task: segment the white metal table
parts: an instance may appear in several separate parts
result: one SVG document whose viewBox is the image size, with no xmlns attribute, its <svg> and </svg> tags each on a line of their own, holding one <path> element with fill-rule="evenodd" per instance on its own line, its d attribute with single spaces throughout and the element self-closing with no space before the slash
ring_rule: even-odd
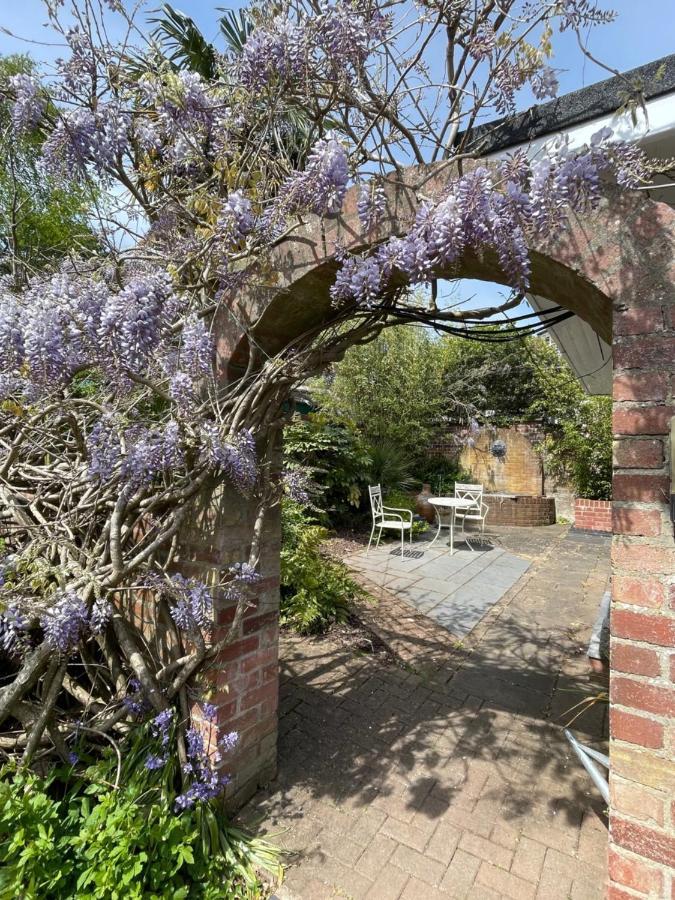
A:
<svg viewBox="0 0 675 900">
<path fill-rule="evenodd" d="M 427 500 L 434 507 L 438 521 L 438 528 L 437 533 L 430 543 L 430 547 L 434 544 L 440 535 L 441 529 L 443 525 L 441 520 L 440 509 L 448 510 L 450 514 L 450 521 L 449 525 L 450 535 L 449 543 L 451 556 L 454 552 L 454 535 L 455 515 L 457 509 L 467 509 L 475 505 L 474 501 L 467 499 L 463 499 L 452 497 L 432 497 Z M 473 552 L 473 549 L 467 539 L 466 543 Z"/>
</svg>

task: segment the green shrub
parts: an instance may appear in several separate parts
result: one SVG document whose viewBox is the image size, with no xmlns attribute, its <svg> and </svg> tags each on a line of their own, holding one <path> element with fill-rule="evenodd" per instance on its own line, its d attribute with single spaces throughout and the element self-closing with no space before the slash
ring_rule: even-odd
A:
<svg viewBox="0 0 675 900">
<path fill-rule="evenodd" d="M 540 449 L 548 471 L 560 478 L 569 479 L 572 483 L 576 496 L 590 499 L 611 500 L 612 482 L 612 398 L 603 396 L 587 397 L 579 404 L 572 419 L 563 422 L 554 437 L 548 437 Z"/>
<path fill-rule="evenodd" d="M 326 529 L 319 525 L 298 504 L 284 499 L 282 506 L 281 593 L 281 621 L 304 633 L 324 631 L 331 623 L 344 621 L 349 614 L 351 601 L 364 593 L 350 576 L 345 566 L 329 559 L 321 551 L 321 545 L 328 533 Z"/>
<path fill-rule="evenodd" d="M 146 727 L 139 727 L 120 746 L 120 769 L 116 752 L 107 752 L 95 763 L 78 771 L 73 767 L 55 770 L 46 777 L 8 765 L 0 772 L 0 898 L 31 900 L 74 898 L 97 900 L 156 900 L 184 898 L 250 900 L 266 895 L 256 871 L 264 867 L 280 876 L 278 854 L 269 844 L 227 824 L 216 801 L 199 803 L 192 809 L 175 812 L 177 762 L 170 760 L 163 769 L 149 771 L 144 764 L 152 739 Z"/>
<path fill-rule="evenodd" d="M 461 469 L 459 462 L 440 455 L 433 455 L 424 459 L 417 468 L 416 473 L 421 482 L 430 484 L 432 493 L 438 496 L 454 496 L 455 481 L 468 482 L 472 480 L 470 474 Z"/>
<path fill-rule="evenodd" d="M 344 422 L 317 413 L 302 419 L 296 417 L 284 430 L 284 455 L 288 466 L 299 466 L 310 471 L 313 479 L 321 490 L 321 496 L 317 500 L 331 525 L 351 524 L 358 515 L 358 510 L 366 493 L 371 461 L 364 442 L 354 429 Z"/>
</svg>

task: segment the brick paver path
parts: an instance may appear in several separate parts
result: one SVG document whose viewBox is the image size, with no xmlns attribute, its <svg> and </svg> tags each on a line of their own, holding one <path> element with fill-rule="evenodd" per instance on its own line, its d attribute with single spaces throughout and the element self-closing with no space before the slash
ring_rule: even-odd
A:
<svg viewBox="0 0 675 900">
<path fill-rule="evenodd" d="M 576 538 L 563 528 L 501 532 L 503 546 L 525 542 L 533 562 L 530 569 L 459 648 L 444 630 L 382 594 L 370 614 L 376 628 L 379 609 L 385 610 L 380 631 L 406 658 L 406 668 L 345 648 L 329 638 L 284 637 L 279 778 L 243 811 L 243 821 L 262 823 L 262 830 L 289 851 L 291 866 L 279 896 L 317 900 L 328 897 L 376 898 L 409 900 L 567 898 L 590 900 L 603 897 L 607 833 L 602 808 L 584 772 L 571 757 L 560 728 L 560 715 L 599 687 L 588 680 L 584 648 L 608 574 L 609 541 Z M 599 740 L 604 733 L 606 708 L 599 703 L 572 726 L 587 741 Z M 393 622 L 398 609 L 405 621 Z"/>
</svg>

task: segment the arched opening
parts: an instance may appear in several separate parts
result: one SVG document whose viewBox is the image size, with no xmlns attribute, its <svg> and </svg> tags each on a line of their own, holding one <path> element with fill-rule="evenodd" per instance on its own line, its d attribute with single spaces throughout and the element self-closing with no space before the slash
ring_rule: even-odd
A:
<svg viewBox="0 0 675 900">
<path fill-rule="evenodd" d="M 657 865 L 665 861 L 661 831 L 675 826 L 668 818 L 660 831 L 640 830 L 623 817 L 627 785 L 634 804 L 640 797 L 667 810 L 667 791 L 672 784 L 672 750 L 666 735 L 672 734 L 673 696 L 667 682 L 675 636 L 672 623 L 672 573 L 675 569 L 675 554 L 668 502 L 672 486 L 668 465 L 670 424 L 674 411 L 675 325 L 675 212 L 637 193 L 609 191 L 597 208 L 575 218 L 561 237 L 530 246 L 533 292 L 577 314 L 614 348 L 614 492 L 612 566 L 613 584 L 612 639 L 613 665 L 611 677 L 612 772 L 611 839 L 615 846 L 647 858 Z M 361 251 L 405 230 L 414 216 L 422 181 L 425 196 L 435 198 L 442 192 L 447 172 L 411 169 L 401 182 L 386 185 L 388 205 L 385 221 L 369 236 L 362 235 L 356 212 L 356 191 L 347 196 L 344 214 L 336 221 L 309 220 L 276 249 L 273 268 L 280 277 L 266 292 L 239 299 L 240 309 L 252 326 L 252 340 L 266 356 L 277 354 L 296 337 L 330 318 L 330 290 L 337 267 L 333 254 L 338 244 L 350 251 Z M 466 257 L 457 268 L 433 273 L 440 278 L 465 277 L 505 283 L 494 257 Z M 238 348 L 229 376 L 236 379 L 250 360 L 248 345 L 230 322 L 227 343 Z"/>
</svg>

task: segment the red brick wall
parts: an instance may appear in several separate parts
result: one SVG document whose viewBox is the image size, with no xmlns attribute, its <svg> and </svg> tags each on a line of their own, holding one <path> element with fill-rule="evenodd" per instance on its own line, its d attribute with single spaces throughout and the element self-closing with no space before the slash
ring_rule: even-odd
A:
<svg viewBox="0 0 675 900">
<path fill-rule="evenodd" d="M 675 548 L 666 503 L 670 489 L 670 476 L 667 467 L 670 419 L 675 412 L 675 309 L 671 290 L 670 303 L 659 303 L 659 293 L 636 294 L 632 304 L 617 308 L 614 317 L 614 409 L 613 600 L 611 618 L 611 654 L 610 713 L 611 735 L 609 899 L 634 897 L 675 898 Z"/>
<path fill-rule="evenodd" d="M 223 758 L 223 770 L 233 777 L 225 796 L 232 809 L 242 805 L 260 785 L 267 783 L 276 773 L 277 712 L 278 702 L 278 636 L 280 525 L 278 510 L 271 512 L 264 531 L 259 571 L 263 575 L 233 641 L 207 666 L 200 683 L 202 695 L 218 708 L 218 717 L 214 727 L 201 723 L 213 746 L 220 737 L 232 731 L 239 732 L 239 741 L 235 751 Z M 255 513 L 254 505 L 233 488 L 219 485 L 215 490 L 206 490 L 185 533 L 181 536 L 180 549 L 174 565 L 185 576 L 195 576 L 214 584 L 220 581 L 230 565 L 248 558 Z M 227 635 L 234 616 L 234 603 L 216 595 L 212 641 L 217 642 Z M 193 714 L 199 718 L 199 702 L 194 702 Z"/>
<path fill-rule="evenodd" d="M 613 531 L 612 502 L 603 500 L 593 500 L 582 498 L 576 498 L 574 509 L 574 527 L 578 529 L 609 533 Z"/>
<path fill-rule="evenodd" d="M 483 500 L 488 504 L 489 510 L 486 519 L 487 524 L 502 525 L 529 526 L 543 526 L 556 524 L 556 502 L 553 497 L 525 496 L 506 497 L 502 499 L 485 494 Z"/>
</svg>

